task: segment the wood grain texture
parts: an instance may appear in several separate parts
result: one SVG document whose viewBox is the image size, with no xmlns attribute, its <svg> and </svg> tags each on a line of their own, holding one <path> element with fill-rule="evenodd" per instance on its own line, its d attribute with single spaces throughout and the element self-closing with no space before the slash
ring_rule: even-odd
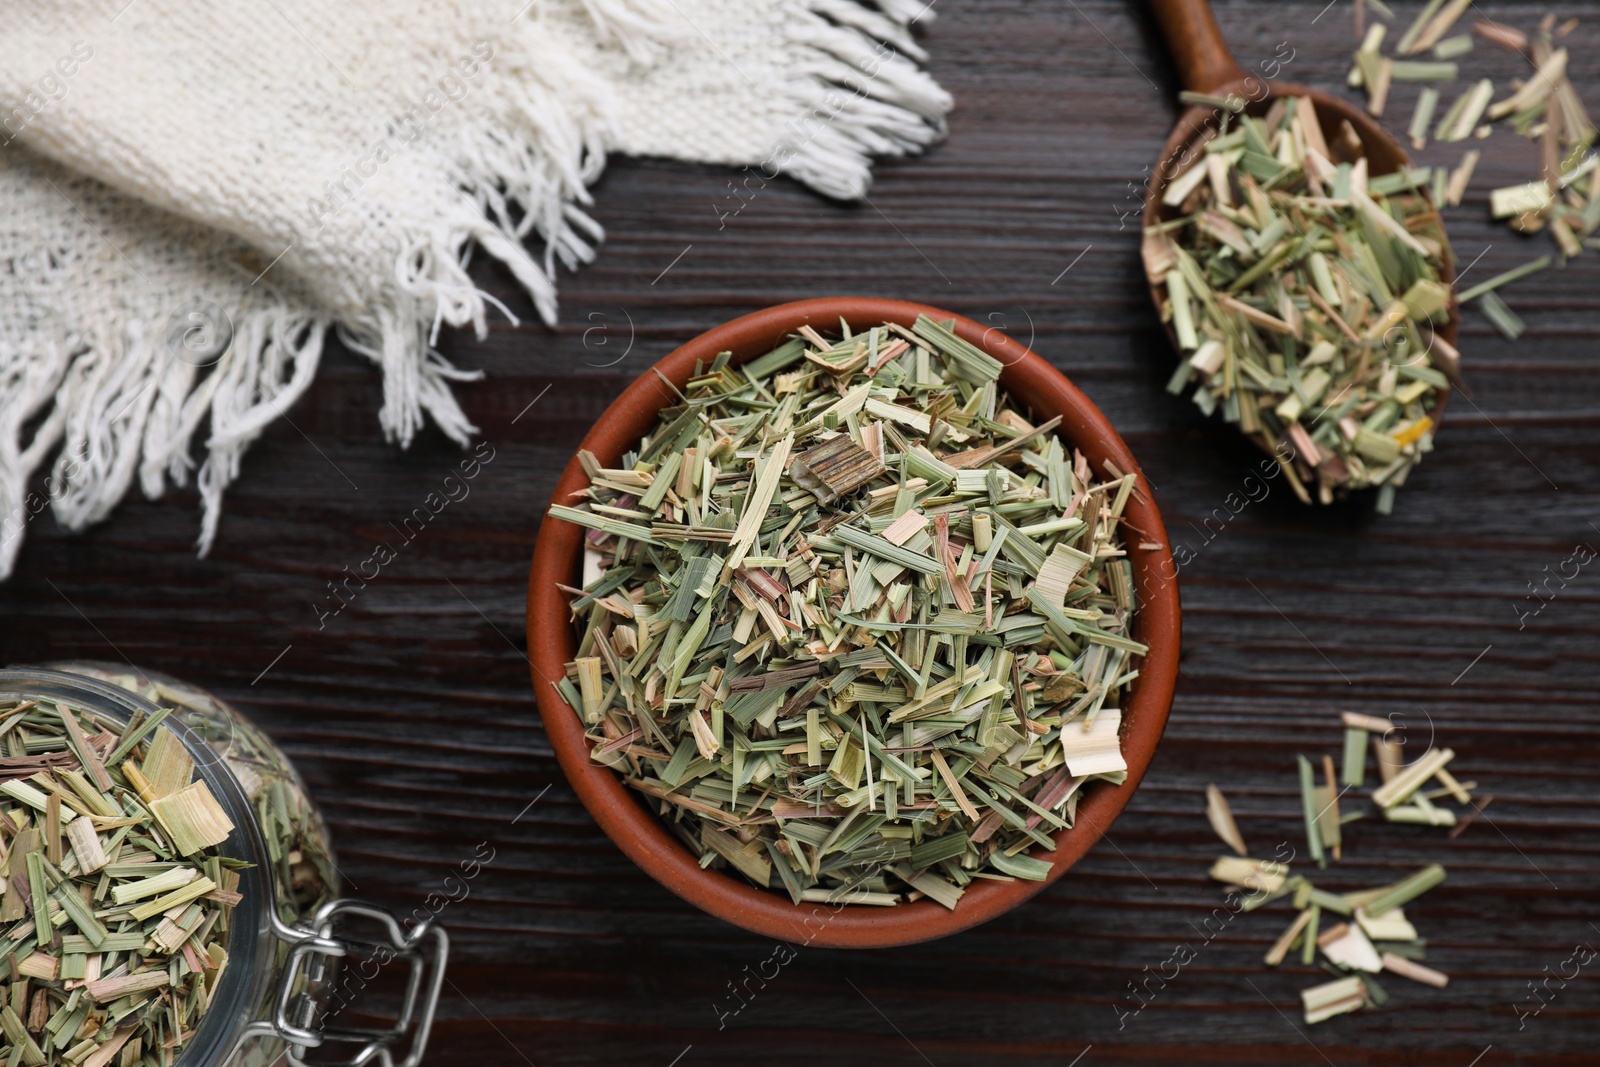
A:
<svg viewBox="0 0 1600 1067">
<path fill-rule="evenodd" d="M 1473 399 L 1455 401 L 1438 443 L 1385 519 L 1361 502 L 1312 512 L 1275 483 L 1265 500 L 1238 506 L 1258 457 L 1227 430 L 1161 390 L 1173 360 L 1149 308 L 1135 248 L 1140 185 L 1175 117 L 1175 78 L 1142 5 L 1103 0 L 943 0 L 926 35 L 936 73 L 958 99 L 949 140 L 922 160 L 884 165 L 867 204 L 829 204 L 785 182 L 765 183 L 712 167 L 617 159 L 595 192 L 609 239 L 597 264 L 565 282 L 561 329 L 497 326 L 486 341 L 446 338 L 448 356 L 489 376 L 460 394 L 493 454 L 469 486 L 408 542 L 396 529 L 464 458 L 432 431 L 404 453 L 383 444 L 375 420 L 380 384 L 365 363 L 335 351 L 311 393 L 250 452 L 210 559 L 194 559 L 195 495 L 129 502 L 111 523 L 76 538 L 37 522 L 14 579 L 0 589 L 4 661 L 118 656 L 211 686 L 257 718 L 297 760 L 329 820 L 352 893 L 409 913 L 486 840 L 497 855 L 443 915 L 457 948 L 429 1063 L 710 1065 L 716 1063 L 1037 1064 L 1100 1063 L 1429 1064 L 1594 1063 L 1600 1004 L 1593 962 L 1532 1017 L 1529 983 L 1559 971 L 1576 944 L 1600 944 L 1600 709 L 1600 565 L 1591 565 L 1519 627 L 1526 594 L 1583 542 L 1600 546 L 1600 255 L 1513 287 L 1506 295 L 1531 328 L 1512 345 L 1469 310 L 1461 338 Z M 895 296 L 946 306 L 1012 332 L 1065 370 L 1115 422 L 1153 480 L 1175 544 L 1184 544 L 1185 659 L 1168 735 L 1145 783 L 1109 838 L 1059 884 L 1008 917 L 940 943 L 872 954 L 803 950 L 734 1014 L 731 992 L 769 959 L 773 946 L 696 912 L 638 873 L 598 831 L 561 780 L 535 715 L 523 652 L 523 587 L 537 521 L 569 451 L 622 385 L 681 340 L 739 313 L 788 299 L 837 293 Z M 1338 753 L 1342 710 L 1401 716 L 1410 746 L 1436 735 L 1496 803 L 1463 836 L 1362 822 L 1347 827 L 1346 860 L 1321 877 L 1334 889 L 1377 883 L 1436 859 L 1450 880 L 1409 911 L 1452 984 L 1442 992 L 1389 979 L 1390 1006 L 1305 1030 L 1296 995 L 1322 972 L 1258 962 L 1290 916 L 1280 907 L 1205 926 L 1222 899 L 1205 872 L 1220 848 L 1202 817 L 1204 783 L 1219 782 L 1258 851 L 1301 840 L 1294 754 Z M 1283 77 L 1340 92 L 1353 43 L 1350 1 L 1223 0 L 1217 16 L 1244 68 L 1294 48 Z M 1471 282 L 1548 251 L 1486 221 L 1487 189 L 1529 178 L 1537 149 L 1497 133 L 1466 205 L 1448 221 Z M 1600 2 L 1560 5 L 1589 19 L 1575 36 L 1573 77 L 1600 111 Z M 382 540 L 399 554 L 336 615 L 319 618 L 331 583 L 356 570 Z M 533 311 L 501 272 L 478 266 L 476 278 L 528 321 Z M 1530 29 L 1546 8 L 1532 3 L 1481 3 L 1482 13 Z M 1483 45 L 1472 56 L 1505 85 L 1518 66 Z M 1404 126 L 1417 88 L 1396 87 L 1389 123 Z M 1196 954 L 1174 977 L 1168 960 L 1181 943 Z M 1454 163 L 1461 146 L 1441 146 L 1421 159 Z"/>
</svg>

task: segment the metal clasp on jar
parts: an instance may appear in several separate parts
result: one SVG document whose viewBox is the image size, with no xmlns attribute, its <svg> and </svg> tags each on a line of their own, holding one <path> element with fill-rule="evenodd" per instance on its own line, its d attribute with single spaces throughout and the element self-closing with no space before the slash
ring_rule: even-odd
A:
<svg viewBox="0 0 1600 1067">
<path fill-rule="evenodd" d="M 362 1067 L 373 1062 L 384 1067 L 417 1067 L 425 1051 L 445 973 L 449 939 L 443 928 L 425 920 L 407 933 L 393 915 L 381 908 L 349 899 L 331 900 L 302 922 L 291 926 L 272 916 L 273 932 L 291 946 L 272 1006 L 272 1018 L 250 1024 L 240 1038 L 240 1046 L 252 1038 L 277 1038 L 289 1043 L 285 1059 L 296 1067 L 306 1067 L 305 1051 L 332 1043 L 358 1046 L 346 1060 L 319 1060 L 316 1067 Z M 350 957 L 378 961 L 382 965 L 403 961 L 410 969 L 402 1005 L 395 1023 L 384 1029 L 327 1026 L 326 1004 L 315 994 L 327 981 L 331 961 Z M 367 941 L 334 934 L 337 919 L 360 918 L 376 923 L 386 936 L 386 941 Z M 397 1059 L 397 1046 L 410 1036 L 403 1058 Z"/>
</svg>

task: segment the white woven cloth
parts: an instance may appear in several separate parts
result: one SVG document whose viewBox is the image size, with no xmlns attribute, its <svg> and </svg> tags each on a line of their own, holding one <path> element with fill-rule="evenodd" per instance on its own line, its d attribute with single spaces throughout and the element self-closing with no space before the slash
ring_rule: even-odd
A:
<svg viewBox="0 0 1600 1067">
<path fill-rule="evenodd" d="M 924 71 L 909 26 L 930 16 L 924 0 L 435 0 L 411 5 L 365 0 L 35 0 L 8 6 L 0 45 L 0 535 L 0 578 L 11 571 L 27 520 L 48 508 L 71 531 L 104 519 L 135 482 L 151 498 L 194 477 L 202 501 L 200 552 L 215 539 L 223 491 L 238 475 L 242 453 L 311 384 L 329 327 L 381 369 L 384 387 L 378 425 L 403 447 L 429 419 L 463 445 L 475 430 L 453 398 L 453 383 L 477 376 L 450 365 L 430 347 L 441 325 L 484 327 L 493 309 L 463 268 L 475 247 L 507 265 L 547 322 L 556 320 L 556 271 L 591 260 L 602 233 L 583 210 L 608 153 L 666 156 L 783 171 L 836 198 L 864 194 L 872 156 L 914 153 L 942 134 L 950 99 Z"/>
</svg>

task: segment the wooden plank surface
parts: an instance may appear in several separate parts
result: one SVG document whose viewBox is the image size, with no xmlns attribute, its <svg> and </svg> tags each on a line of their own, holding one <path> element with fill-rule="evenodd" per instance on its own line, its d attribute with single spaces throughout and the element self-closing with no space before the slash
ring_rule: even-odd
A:
<svg viewBox="0 0 1600 1067">
<path fill-rule="evenodd" d="M 1574 946 L 1600 944 L 1599 568 L 1527 598 L 1582 543 L 1600 546 L 1600 256 L 1591 255 L 1505 293 L 1531 329 L 1513 345 L 1469 310 L 1462 337 L 1472 401 L 1454 400 L 1438 445 L 1383 518 L 1362 502 L 1312 512 L 1275 483 L 1266 498 L 1239 506 L 1257 456 L 1163 387 L 1172 359 L 1146 302 L 1135 245 L 1140 186 L 1175 116 L 1173 75 L 1142 5 L 1102 0 L 944 0 L 926 34 L 936 74 L 958 99 L 949 140 L 922 160 L 884 165 L 868 203 L 841 207 L 781 181 L 730 189 L 731 171 L 659 161 L 615 160 L 595 194 L 609 237 L 598 263 L 564 282 L 561 328 L 496 326 L 486 341 L 447 337 L 446 355 L 489 376 L 459 393 L 487 448 L 469 488 L 408 541 L 396 529 L 464 458 L 431 430 L 405 454 L 383 444 L 375 420 L 381 389 L 369 366 L 336 350 L 311 393 L 248 456 L 210 559 L 194 559 L 195 494 L 129 502 L 110 523 L 77 538 L 36 522 L 15 579 L 0 588 L 0 658 L 14 663 L 73 656 L 132 661 L 210 686 L 258 719 L 297 760 L 328 818 L 352 893 L 410 913 L 486 841 L 496 856 L 442 914 L 456 945 L 431 1064 L 1010 1063 L 1502 1064 L 1596 1062 L 1600 962 L 1572 974 Z M 536 718 L 522 650 L 524 583 L 538 519 L 571 448 L 624 384 L 679 342 L 734 315 L 787 299 L 835 293 L 897 296 L 942 305 L 1011 331 L 1068 373 L 1119 427 L 1152 479 L 1172 537 L 1195 554 L 1182 573 L 1186 650 L 1170 727 L 1150 775 L 1110 837 L 1062 882 L 1009 916 L 940 943 L 866 955 L 805 948 L 773 977 L 772 946 L 692 910 L 635 869 L 598 831 L 561 778 Z M 1394 714 L 1414 755 L 1435 737 L 1496 802 L 1464 835 L 1360 822 L 1347 827 L 1345 860 L 1322 877 L 1335 889 L 1385 882 L 1430 860 L 1449 866 L 1449 881 L 1409 911 L 1452 984 L 1442 992 L 1389 978 L 1390 1006 L 1306 1030 L 1296 992 L 1325 976 L 1296 964 L 1271 972 L 1258 961 L 1290 916 L 1282 907 L 1222 921 L 1206 866 L 1221 850 L 1202 818 L 1204 784 L 1221 783 L 1258 851 L 1301 842 L 1294 754 L 1339 753 L 1337 713 Z M 1223 0 L 1218 16 L 1245 67 L 1294 49 L 1282 77 L 1341 91 L 1352 45 L 1351 1 Z M 1490 140 L 1469 202 L 1449 218 L 1459 255 L 1477 281 L 1548 250 L 1486 221 L 1487 189 L 1533 177 L 1535 147 L 1502 132 Z M 1559 6 L 1588 20 L 1574 36 L 1573 77 L 1600 110 L 1600 2 Z M 328 586 L 359 570 L 381 540 L 398 552 L 336 615 Z M 475 277 L 528 321 L 533 311 L 502 272 L 477 266 Z M 1543 5 L 1485 2 L 1473 10 L 1531 29 Z M 1505 85 L 1517 64 L 1483 46 L 1471 56 Z M 1406 123 L 1416 87 L 1396 88 L 1390 123 Z M 1422 156 L 1453 164 L 1460 145 Z"/>
</svg>

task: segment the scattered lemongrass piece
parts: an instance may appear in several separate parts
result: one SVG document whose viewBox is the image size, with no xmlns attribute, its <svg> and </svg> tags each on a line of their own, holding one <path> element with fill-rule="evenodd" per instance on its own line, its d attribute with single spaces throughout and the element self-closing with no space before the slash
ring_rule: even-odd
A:
<svg viewBox="0 0 1600 1067">
<path fill-rule="evenodd" d="M 1501 334 L 1510 340 L 1518 340 L 1526 330 L 1526 324 L 1504 301 L 1497 292 L 1487 292 L 1478 298 L 1477 306 Z"/>
<path fill-rule="evenodd" d="M 1454 757 L 1454 752 L 1447 748 L 1443 749 L 1431 748 L 1413 763 L 1406 765 L 1391 779 L 1383 784 L 1371 794 L 1373 801 L 1381 807 L 1390 807 L 1409 798 L 1414 792 L 1433 777 L 1437 770 L 1449 763 Z"/>
<path fill-rule="evenodd" d="M 1326 931 L 1317 938 L 1318 947 L 1329 960 L 1342 967 L 1375 973 L 1383 968 L 1380 958 L 1367 936 L 1359 926 L 1346 923 L 1341 923 Z"/>
<path fill-rule="evenodd" d="M 1247 849 L 1229 805 L 1221 790 L 1214 784 L 1208 784 L 1206 788 L 1206 813 L 1212 827 L 1219 838 L 1242 857 L 1247 855 Z"/>
<path fill-rule="evenodd" d="M 1394 907 L 1382 916 L 1374 917 L 1364 908 L 1354 908 L 1354 915 L 1358 924 L 1372 941 L 1396 942 L 1401 941 L 1415 941 L 1419 937 L 1415 928 L 1406 918 L 1401 907 Z"/>
<path fill-rule="evenodd" d="M 1383 810 L 1383 814 L 1386 821 L 1398 823 L 1434 826 L 1453 826 L 1456 822 L 1455 814 L 1447 809 L 1432 807 L 1426 807 L 1418 804 L 1400 804 Z"/>
<path fill-rule="evenodd" d="M 1467 787 L 1455 779 L 1449 771 L 1442 767 L 1434 774 L 1437 780 L 1453 798 L 1463 804 L 1470 804 L 1472 799 Z"/>
<path fill-rule="evenodd" d="M 1416 50 L 1417 41 L 1432 22 L 1445 2 L 1445 0 L 1426 0 L 1428 1 L 1396 43 L 1395 50 L 1398 54 L 1409 54 Z"/>
<path fill-rule="evenodd" d="M 1440 865 L 1434 864 L 1426 867 L 1384 889 L 1364 904 L 1366 913 L 1373 918 L 1380 918 L 1390 910 L 1405 904 L 1441 884 L 1446 878 L 1446 870 Z"/>
<path fill-rule="evenodd" d="M 1404 768 L 1403 749 L 1399 744 L 1381 736 L 1373 738 L 1373 745 L 1379 768 L 1381 782 L 1387 783 Z"/>
<path fill-rule="evenodd" d="M 1283 888 L 1288 874 L 1288 866 L 1274 861 L 1265 861 L 1236 857 L 1221 857 L 1213 865 L 1209 874 L 1214 879 L 1225 884 L 1239 886 L 1272 894 Z"/>
<path fill-rule="evenodd" d="M 1494 86 L 1490 79 L 1485 78 L 1463 92 L 1445 113 L 1435 131 L 1435 139 L 1442 142 L 1460 142 L 1471 136 L 1493 96 Z"/>
<path fill-rule="evenodd" d="M 1322 840 L 1312 765 L 1305 756 L 1299 754 L 1297 758 L 1299 768 L 1304 825 L 1308 846 L 1308 850 L 1313 860 L 1321 867 L 1326 867 L 1326 856 Z"/>
<path fill-rule="evenodd" d="M 1487 40 L 1497 44 L 1509 51 L 1523 53 L 1528 49 L 1528 40 L 1526 34 L 1511 27 L 1487 20 L 1482 20 L 1474 24 L 1472 31 Z"/>
<path fill-rule="evenodd" d="M 1414 54 L 1434 47 L 1455 24 L 1472 4 L 1474 0 L 1449 0 L 1448 4 L 1428 21 L 1424 27 L 1413 37 L 1409 39 L 1408 46 L 1402 49 L 1405 54 Z"/>
<path fill-rule="evenodd" d="M 1552 256 L 1546 255 L 1497 275 L 1459 295 L 1460 302 L 1464 304 L 1500 287 L 1548 268 L 1552 262 Z"/>
<path fill-rule="evenodd" d="M 1342 859 L 1342 837 L 1340 812 L 1338 803 L 1340 792 L 1331 756 L 1323 754 L 1324 785 L 1317 790 L 1319 827 L 1323 842 L 1335 860 Z"/>
<path fill-rule="evenodd" d="M 1301 991 L 1305 1023 L 1314 1025 L 1341 1014 L 1355 1011 L 1365 1006 L 1368 1000 L 1366 986 L 1358 976 L 1350 976 L 1325 983 Z"/>
<path fill-rule="evenodd" d="M 1450 173 L 1447 189 L 1446 203 L 1450 206 L 1458 206 L 1462 203 L 1464 196 L 1481 155 L 1481 150 L 1475 148 L 1466 151 L 1456 169 Z"/>
<path fill-rule="evenodd" d="M 1423 89 L 1419 95 L 1408 132 L 1413 148 L 1420 151 L 1427 145 L 1427 135 L 1440 95 L 1437 89 L 1429 86 Z"/>
<path fill-rule="evenodd" d="M 1383 952 L 1380 957 L 1384 969 L 1405 978 L 1441 989 L 1445 988 L 1449 982 L 1449 977 L 1441 972 L 1396 955 L 1391 952 Z"/>
<path fill-rule="evenodd" d="M 1420 61 L 1394 61 L 1390 69 L 1391 77 L 1394 81 L 1407 82 L 1444 82 L 1456 80 L 1459 74 L 1458 64 L 1451 62 Z"/>
<path fill-rule="evenodd" d="M 1277 966 L 1283 962 L 1294 943 L 1305 931 L 1312 917 L 1312 910 L 1306 909 L 1301 911 L 1274 943 L 1264 957 L 1264 963 L 1270 966 Z"/>
<path fill-rule="evenodd" d="M 1555 195 L 1548 182 L 1540 180 L 1496 189 L 1490 193 L 1491 214 L 1494 218 L 1501 219 L 1533 213 L 1542 213 L 1549 210 L 1555 203 Z"/>
<path fill-rule="evenodd" d="M 1345 729 L 1345 742 L 1343 751 L 1341 781 L 1347 787 L 1361 787 L 1364 781 L 1368 731 L 1361 727 L 1347 725 Z"/>
<path fill-rule="evenodd" d="M 1528 110 L 1544 102 L 1565 76 L 1568 59 L 1567 49 L 1558 49 L 1549 54 L 1539 65 L 1533 76 L 1512 96 L 1493 105 L 1487 112 L 1488 117 L 1493 120 Z"/>
</svg>

